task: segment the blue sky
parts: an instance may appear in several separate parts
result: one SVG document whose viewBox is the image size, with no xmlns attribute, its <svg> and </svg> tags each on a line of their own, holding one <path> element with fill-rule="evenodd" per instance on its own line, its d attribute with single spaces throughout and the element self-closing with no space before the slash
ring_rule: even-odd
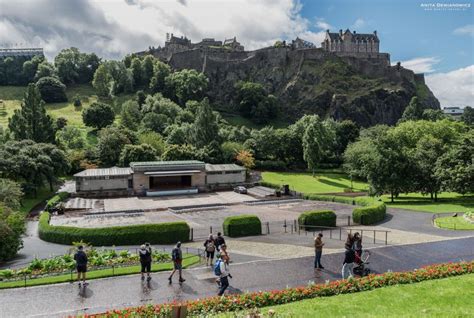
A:
<svg viewBox="0 0 474 318">
<path fill-rule="evenodd" d="M 308 0 L 300 2 L 303 6 L 301 14 L 310 21 L 323 21 L 334 27 L 334 30 L 350 28 L 362 33 L 377 31 L 381 42 L 381 51 L 391 53 L 392 62 L 410 60 L 422 57 L 431 57 L 435 63 L 432 67 L 436 72 L 447 72 L 473 64 L 474 48 L 473 30 L 474 16 L 474 8 L 462 10 L 427 10 L 420 4 L 426 4 L 430 1 L 402 0 L 397 1 L 381 0 L 321 0 L 315 1 Z M 319 31 L 317 25 L 312 25 L 313 31 Z M 465 3 L 471 4 L 471 2 L 458 1 L 457 3 Z M 434 3 L 456 3 L 439 1 Z M 464 32 L 460 31 L 470 25 Z"/>
<path fill-rule="evenodd" d="M 236 36 L 246 49 L 252 50 L 272 45 L 278 40 L 291 40 L 298 37 L 308 40 L 320 46 L 326 28 L 336 31 L 347 28 L 362 33 L 377 30 L 381 41 L 381 51 L 391 54 L 392 64 L 401 61 L 403 66 L 418 73 L 425 73 L 426 82 L 443 106 L 474 106 L 474 0 L 440 0 L 430 4 L 465 4 L 470 7 L 464 9 L 432 8 L 426 7 L 431 3 L 417 0 L 66 0 L 0 0 L 0 46 L 15 47 L 43 47 L 47 58 L 52 59 L 63 48 L 74 46 L 85 52 L 94 52 L 105 59 L 120 59 L 127 54 L 163 44 L 167 32 L 186 36 L 195 42 L 208 37 L 213 37 L 219 40 Z"/>
</svg>

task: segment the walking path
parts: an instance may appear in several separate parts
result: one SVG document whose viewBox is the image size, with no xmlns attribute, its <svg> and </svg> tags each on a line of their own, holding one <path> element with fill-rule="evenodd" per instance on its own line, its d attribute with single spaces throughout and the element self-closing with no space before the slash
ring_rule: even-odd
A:
<svg viewBox="0 0 474 318">
<path fill-rule="evenodd" d="M 6 290 L 0 290 L 0 317 L 63 317 L 70 314 L 103 312 L 108 309 L 142 305 L 148 303 L 161 303 L 176 300 L 195 299 L 215 295 L 217 290 L 210 268 L 201 267 L 184 271 L 184 276 L 187 280 L 182 286 L 177 283 L 168 286 L 166 279 L 169 273 L 158 273 L 153 275 L 153 279 L 149 287 L 142 284 L 138 275 L 125 276 L 91 281 L 85 292 L 81 294 L 77 285 L 71 283 Z M 343 257 L 341 253 L 323 255 L 322 262 L 326 269 L 315 274 L 313 267 L 313 257 L 248 261 L 231 265 L 232 280 L 230 292 L 237 293 L 248 291 L 268 290 L 305 285 L 309 282 L 323 283 L 327 280 L 340 279 L 340 273 Z M 474 237 L 443 241 L 399 246 L 388 246 L 373 248 L 369 266 L 374 272 L 379 273 L 389 270 L 396 271 L 411 270 L 428 264 L 464 260 L 474 260 Z"/>
</svg>

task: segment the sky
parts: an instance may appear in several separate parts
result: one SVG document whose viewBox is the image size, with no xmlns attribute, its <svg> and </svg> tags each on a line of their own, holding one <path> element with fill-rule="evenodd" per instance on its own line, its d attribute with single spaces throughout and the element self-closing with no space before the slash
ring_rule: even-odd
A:
<svg viewBox="0 0 474 318">
<path fill-rule="evenodd" d="M 106 59 L 118 59 L 129 53 L 143 50 L 151 46 L 163 45 L 167 34 L 184 35 L 196 42 L 207 36 L 221 40 L 235 36 L 249 50 L 271 45 L 277 40 L 291 40 L 297 36 L 314 43 L 319 47 L 327 28 L 336 33 L 340 29 L 355 30 L 359 33 L 370 33 L 376 30 L 380 39 L 380 50 L 391 54 L 392 65 L 399 61 L 403 66 L 419 73 L 425 73 L 426 82 L 443 106 L 474 106 L 474 0 L 442 1 L 433 2 L 413 0 L 95 0 L 0 0 L 0 47 L 43 47 L 47 58 L 51 59 L 63 48 L 74 46 L 85 52 L 93 52 Z"/>
</svg>

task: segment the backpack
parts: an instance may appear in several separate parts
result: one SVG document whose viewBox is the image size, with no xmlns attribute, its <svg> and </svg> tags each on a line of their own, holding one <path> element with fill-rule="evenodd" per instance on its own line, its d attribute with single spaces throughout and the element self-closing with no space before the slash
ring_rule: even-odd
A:
<svg viewBox="0 0 474 318">
<path fill-rule="evenodd" d="M 221 276 L 222 272 L 221 273 L 220 265 L 222 261 L 221 259 L 220 259 L 216 261 L 214 267 L 214 274 L 217 276 Z"/>
<path fill-rule="evenodd" d="M 172 260 L 175 261 L 179 259 L 179 252 L 178 248 L 174 248 L 172 251 L 171 257 L 172 255 Z"/>
<path fill-rule="evenodd" d="M 206 251 L 209 252 L 214 252 L 215 250 L 215 245 L 213 241 L 211 240 L 209 241 L 208 242 L 206 247 Z"/>
</svg>

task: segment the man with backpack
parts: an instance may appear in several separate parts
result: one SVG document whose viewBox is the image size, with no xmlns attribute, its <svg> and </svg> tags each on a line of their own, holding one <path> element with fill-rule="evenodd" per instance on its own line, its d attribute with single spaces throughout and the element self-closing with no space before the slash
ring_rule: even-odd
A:
<svg viewBox="0 0 474 318">
<path fill-rule="evenodd" d="M 220 246 L 225 244 L 225 241 L 220 231 L 219 233 L 218 231 L 217 236 L 215 242 L 215 244 L 218 252 L 219 250 L 220 252 Z"/>
<path fill-rule="evenodd" d="M 80 281 L 82 275 L 82 284 L 84 287 L 88 285 L 89 284 L 85 282 L 86 278 L 87 266 L 88 259 L 86 254 L 83 249 L 82 245 L 78 247 L 78 251 L 74 254 L 74 259 L 76 262 L 77 275 L 77 279 L 79 283 L 79 287 L 81 286 L 81 282 Z"/>
<path fill-rule="evenodd" d="M 175 272 L 178 270 L 179 274 L 179 282 L 181 283 L 185 281 L 186 280 L 182 278 L 182 259 L 181 242 L 177 242 L 176 246 L 175 247 L 172 251 L 172 258 L 174 266 L 174 268 L 169 278 L 168 277 L 169 283 L 170 284 L 172 284 L 172 278 Z"/>
<path fill-rule="evenodd" d="M 210 234 L 208 239 L 204 242 L 204 245 L 206 253 L 206 266 L 212 266 L 213 261 L 214 257 L 215 249 L 215 241 L 212 234 Z"/>
<path fill-rule="evenodd" d="M 152 252 L 151 247 L 149 243 L 145 243 L 144 245 L 141 245 L 139 252 L 141 267 L 141 279 L 144 280 L 145 278 L 145 272 L 147 272 L 147 281 L 151 281 L 151 275 L 150 277 L 152 258 Z"/>
<path fill-rule="evenodd" d="M 228 278 L 232 278 L 232 277 L 229 271 L 229 266 L 226 253 L 222 255 L 218 254 L 218 259 L 216 262 L 214 266 L 214 274 L 219 277 L 220 286 L 218 294 L 218 296 L 222 296 L 227 288 L 229 287 L 229 283 Z"/>
</svg>

